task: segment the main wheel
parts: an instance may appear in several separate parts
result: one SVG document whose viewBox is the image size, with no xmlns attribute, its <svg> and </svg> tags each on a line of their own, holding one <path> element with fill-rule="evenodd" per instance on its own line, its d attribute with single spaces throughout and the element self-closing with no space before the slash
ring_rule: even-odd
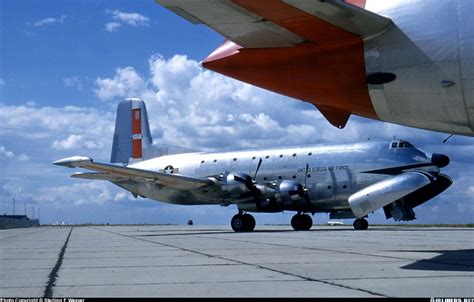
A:
<svg viewBox="0 0 474 302">
<path fill-rule="evenodd" d="M 236 232 L 249 232 L 254 230 L 256 224 L 255 220 L 253 216 L 249 214 L 236 214 L 236 215 L 232 217 L 231 224 L 232 229 Z"/>
<path fill-rule="evenodd" d="M 367 221 L 368 220 L 362 219 L 364 218 L 359 218 L 354 221 L 353 226 L 355 230 L 367 230 L 369 225 Z"/>
<path fill-rule="evenodd" d="M 244 214 L 243 216 L 245 231 L 247 231 L 249 232 L 254 230 L 256 223 L 256 222 L 253 216 L 249 214 Z"/>
<path fill-rule="evenodd" d="M 293 216 L 291 220 L 291 226 L 292 226 L 294 230 L 298 231 L 302 229 L 302 226 L 303 222 L 302 215 L 298 214 L 297 214 Z"/>
<path fill-rule="evenodd" d="M 235 214 L 231 220 L 231 225 L 232 229 L 236 232 L 241 232 L 245 231 L 245 220 L 244 215 L 240 214 Z"/>
<path fill-rule="evenodd" d="M 308 215 L 307 214 L 303 214 L 302 216 L 301 214 L 302 221 L 301 230 L 306 230 L 304 231 L 310 230 L 313 224 L 312 218 Z"/>
</svg>

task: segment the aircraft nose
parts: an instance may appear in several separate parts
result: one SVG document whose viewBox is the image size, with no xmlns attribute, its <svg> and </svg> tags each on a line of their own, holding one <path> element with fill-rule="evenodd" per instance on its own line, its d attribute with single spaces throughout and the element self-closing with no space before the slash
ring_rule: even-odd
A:
<svg viewBox="0 0 474 302">
<path fill-rule="evenodd" d="M 432 164 L 436 165 L 437 167 L 442 168 L 448 165 L 450 161 L 449 157 L 445 155 L 441 154 L 434 154 L 431 156 L 431 160 Z"/>
</svg>

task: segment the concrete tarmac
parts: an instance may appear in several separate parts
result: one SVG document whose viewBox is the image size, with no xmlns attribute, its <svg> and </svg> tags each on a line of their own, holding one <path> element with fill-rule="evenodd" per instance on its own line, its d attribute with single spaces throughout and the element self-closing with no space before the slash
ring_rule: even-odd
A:
<svg viewBox="0 0 474 302">
<path fill-rule="evenodd" d="M 371 227 L 366 231 L 355 231 L 349 226 L 314 226 L 311 231 L 294 231 L 288 226 L 258 226 L 253 233 L 235 233 L 227 226 L 136 226 L 66 226 L 0 230 L 0 297 L 36 297 L 44 295 L 58 297 L 122 297 L 126 296 L 149 297 L 381 297 L 474 297 L 474 228 L 397 227 Z"/>
</svg>

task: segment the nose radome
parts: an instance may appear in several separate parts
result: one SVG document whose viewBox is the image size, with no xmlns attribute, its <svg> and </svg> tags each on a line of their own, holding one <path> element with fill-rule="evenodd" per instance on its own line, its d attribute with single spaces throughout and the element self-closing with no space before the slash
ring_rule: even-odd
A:
<svg viewBox="0 0 474 302">
<path fill-rule="evenodd" d="M 442 168 L 446 166 L 450 163 L 450 160 L 448 156 L 441 154 L 433 154 L 431 158 L 432 165 L 433 164 L 437 166 L 437 167 Z"/>
</svg>

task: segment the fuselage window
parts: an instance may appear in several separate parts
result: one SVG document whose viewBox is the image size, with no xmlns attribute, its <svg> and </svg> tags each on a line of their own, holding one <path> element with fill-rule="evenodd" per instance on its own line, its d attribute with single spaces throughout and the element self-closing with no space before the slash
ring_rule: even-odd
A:
<svg viewBox="0 0 474 302">
<path fill-rule="evenodd" d="M 205 163 L 204 159 L 203 161 L 202 159 L 201 164 Z"/>
<path fill-rule="evenodd" d="M 265 156 L 266 159 L 270 158 L 269 157 L 269 155 Z"/>
<path fill-rule="evenodd" d="M 309 151 L 308 156 L 311 156 L 312 154 L 312 152 L 310 152 Z"/>
<path fill-rule="evenodd" d="M 296 157 L 296 153 L 293 153 L 292 156 L 295 157 Z"/>
<path fill-rule="evenodd" d="M 233 161 L 237 161 L 237 158 L 234 158 Z"/>
<path fill-rule="evenodd" d="M 217 162 L 217 159 L 214 159 L 213 161 L 214 163 Z"/>
<path fill-rule="evenodd" d="M 255 160 L 256 159 L 255 155 L 253 158 L 252 156 L 252 160 Z"/>
<path fill-rule="evenodd" d="M 283 154 L 282 154 L 278 157 L 282 158 L 283 156 Z"/>
</svg>

